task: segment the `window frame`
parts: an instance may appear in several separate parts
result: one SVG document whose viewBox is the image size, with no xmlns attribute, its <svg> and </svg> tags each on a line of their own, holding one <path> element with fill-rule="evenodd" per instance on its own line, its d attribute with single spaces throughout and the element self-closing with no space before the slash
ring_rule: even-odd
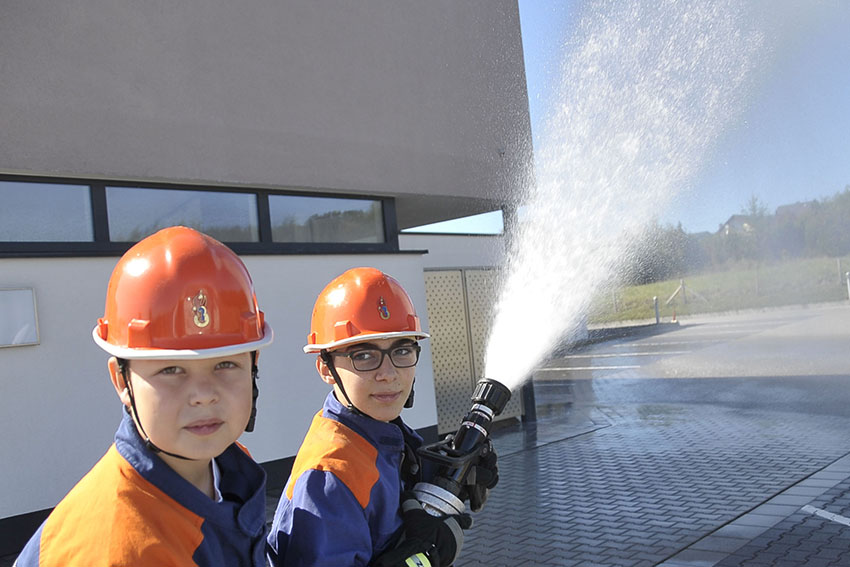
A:
<svg viewBox="0 0 850 567">
<path fill-rule="evenodd" d="M 158 183 L 104 179 L 33 176 L 0 174 L 0 181 L 42 183 L 88 185 L 92 210 L 93 241 L 87 242 L 52 241 L 0 241 L 0 257 L 69 257 L 120 256 L 135 243 L 111 241 L 109 237 L 109 226 L 107 210 L 106 187 L 122 187 L 144 189 L 167 189 L 206 192 L 219 192 L 253 194 L 257 199 L 258 242 L 223 242 L 240 255 L 299 255 L 322 254 L 376 254 L 399 253 L 398 228 L 394 198 L 363 194 L 354 195 L 324 191 L 312 191 L 292 189 L 263 189 L 250 187 L 193 185 L 173 183 Z M 374 243 L 297 243 L 273 242 L 269 200 L 270 195 L 287 195 L 310 197 L 378 201 L 381 205 L 383 220 L 384 242 Z"/>
</svg>

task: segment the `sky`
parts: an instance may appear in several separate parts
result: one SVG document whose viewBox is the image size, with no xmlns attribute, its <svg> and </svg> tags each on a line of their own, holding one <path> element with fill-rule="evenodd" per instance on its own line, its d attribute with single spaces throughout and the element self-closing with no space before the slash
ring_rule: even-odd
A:
<svg viewBox="0 0 850 567">
<path fill-rule="evenodd" d="M 757 12 L 767 30 L 765 57 L 752 79 L 744 110 L 732 127 L 719 137 L 701 165 L 699 174 L 682 187 L 674 201 L 657 213 L 661 224 L 681 224 L 687 232 L 715 231 L 733 214 L 740 213 L 754 195 L 771 213 L 780 205 L 829 197 L 850 186 L 850 0 L 760 0 L 764 7 Z M 583 3 L 576 0 L 519 0 L 530 116 L 535 149 L 539 148 L 549 104 L 557 103 L 558 70 L 571 25 L 575 24 Z M 499 215 L 488 214 L 443 227 L 463 232 L 496 231 L 502 229 Z"/>
</svg>

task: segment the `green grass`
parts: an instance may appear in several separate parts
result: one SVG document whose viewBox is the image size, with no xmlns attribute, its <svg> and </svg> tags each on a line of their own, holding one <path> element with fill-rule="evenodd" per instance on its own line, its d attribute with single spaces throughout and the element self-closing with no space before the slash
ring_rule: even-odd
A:
<svg viewBox="0 0 850 567">
<path fill-rule="evenodd" d="M 735 267 L 726 271 L 691 275 L 684 278 L 686 301 L 680 292 L 669 305 L 665 304 L 681 284 L 679 279 L 611 290 L 600 293 L 593 302 L 589 323 L 606 323 L 629 320 L 654 319 L 653 297 L 658 296 L 659 310 L 662 318 L 671 318 L 674 308 L 677 315 L 728 311 L 744 309 L 848 300 L 848 291 L 844 273 L 850 270 L 850 257 L 840 258 L 841 279 L 836 258 L 815 258 L 787 261 L 779 263 Z"/>
</svg>

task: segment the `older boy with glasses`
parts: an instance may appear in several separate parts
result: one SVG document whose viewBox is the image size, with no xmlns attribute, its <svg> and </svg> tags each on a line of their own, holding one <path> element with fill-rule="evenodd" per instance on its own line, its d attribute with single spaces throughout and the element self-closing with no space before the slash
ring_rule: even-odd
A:
<svg viewBox="0 0 850 567">
<path fill-rule="evenodd" d="M 415 556 L 418 565 L 449 566 L 460 549 L 464 529 L 470 526 L 469 516 L 431 517 L 412 501 L 401 496 L 419 481 L 428 480 L 415 453 L 423 439 L 399 417 L 403 407 L 412 407 L 414 375 L 420 351 L 417 340 L 428 338 L 420 324 L 410 297 L 395 279 L 374 268 L 354 268 L 342 274 L 325 287 L 315 303 L 305 353 L 316 354 L 316 368 L 321 379 L 333 388 L 314 420 L 297 455 L 292 472 L 279 503 L 268 540 L 268 556 L 274 567 L 321 566 L 346 567 L 372 565 L 406 565 L 409 554 Z M 396 547 L 405 535 L 404 548 Z"/>
</svg>

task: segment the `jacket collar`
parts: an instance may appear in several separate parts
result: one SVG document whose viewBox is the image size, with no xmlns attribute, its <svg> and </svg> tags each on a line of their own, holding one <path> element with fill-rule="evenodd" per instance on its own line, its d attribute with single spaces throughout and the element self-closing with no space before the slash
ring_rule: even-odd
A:
<svg viewBox="0 0 850 567">
<path fill-rule="evenodd" d="M 354 413 L 336 398 L 332 390 L 326 398 L 323 408 L 323 415 L 328 418 L 334 419 L 358 433 L 376 446 L 386 446 L 400 449 L 404 446 L 405 435 L 411 436 L 415 439 L 422 439 L 417 433 L 404 423 L 400 416 L 391 422 L 383 422 L 362 414 Z"/>
<path fill-rule="evenodd" d="M 264 529 L 266 472 L 238 446 L 234 443 L 216 458 L 222 473 L 220 488 L 225 497 L 231 494 L 235 501 L 215 502 L 172 469 L 148 448 L 138 432 L 129 412 L 125 409 L 121 423 L 115 435 L 116 448 L 123 458 L 146 480 L 167 494 L 185 508 L 217 524 L 232 527 L 235 515 L 239 528 L 253 537 Z"/>
</svg>

